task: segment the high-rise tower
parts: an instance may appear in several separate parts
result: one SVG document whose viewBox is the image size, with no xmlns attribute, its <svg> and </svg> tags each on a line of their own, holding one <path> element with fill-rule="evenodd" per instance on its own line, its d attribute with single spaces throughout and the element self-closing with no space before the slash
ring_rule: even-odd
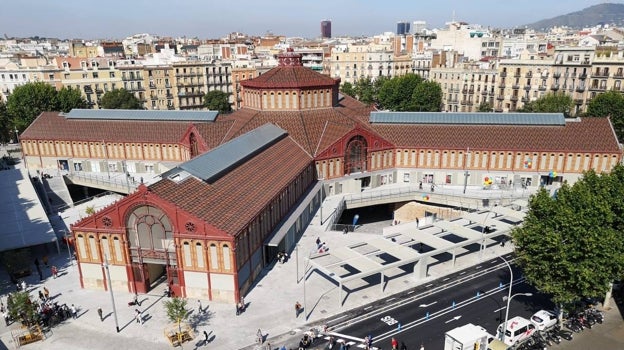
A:
<svg viewBox="0 0 624 350">
<path fill-rule="evenodd" d="M 331 38 L 331 20 L 323 20 L 321 23 L 321 37 L 324 38 Z"/>
</svg>

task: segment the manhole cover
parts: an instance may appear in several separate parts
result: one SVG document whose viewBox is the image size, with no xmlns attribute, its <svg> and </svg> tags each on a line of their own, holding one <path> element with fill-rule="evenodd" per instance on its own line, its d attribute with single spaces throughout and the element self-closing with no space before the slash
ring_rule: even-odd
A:
<svg viewBox="0 0 624 350">
<path fill-rule="evenodd" d="M 369 296 L 365 295 L 361 298 L 366 299 L 368 299 L 368 297 Z"/>
</svg>

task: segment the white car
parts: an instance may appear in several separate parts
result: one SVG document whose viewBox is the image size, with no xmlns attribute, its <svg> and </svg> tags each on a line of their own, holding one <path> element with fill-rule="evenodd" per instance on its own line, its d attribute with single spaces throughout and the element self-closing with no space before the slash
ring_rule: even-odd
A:
<svg viewBox="0 0 624 350">
<path fill-rule="evenodd" d="M 553 313 L 549 311 L 544 310 L 540 310 L 533 315 L 530 320 L 535 325 L 536 329 L 541 331 L 553 327 L 558 321 L 557 316 Z"/>
</svg>

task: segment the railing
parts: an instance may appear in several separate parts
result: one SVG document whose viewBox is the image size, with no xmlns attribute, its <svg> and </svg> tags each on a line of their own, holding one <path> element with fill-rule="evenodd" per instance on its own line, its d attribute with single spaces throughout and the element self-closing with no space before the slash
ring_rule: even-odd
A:
<svg viewBox="0 0 624 350">
<path fill-rule="evenodd" d="M 112 195 L 116 193 L 110 191 L 106 191 L 93 196 L 91 196 L 81 200 L 73 202 L 73 204 L 67 205 L 58 206 L 57 209 L 58 212 L 61 212 L 65 210 L 76 206 L 90 201 L 96 198 L 105 197 L 103 196 Z"/>
<path fill-rule="evenodd" d="M 97 184 L 105 186 L 114 187 L 118 189 L 123 192 L 127 192 L 129 193 L 137 188 L 139 184 L 135 180 L 130 177 L 125 177 L 121 178 L 113 176 L 109 178 L 110 177 L 106 174 L 101 175 L 72 172 L 66 175 L 71 181 L 75 180 L 87 182 L 93 184 Z"/>
</svg>

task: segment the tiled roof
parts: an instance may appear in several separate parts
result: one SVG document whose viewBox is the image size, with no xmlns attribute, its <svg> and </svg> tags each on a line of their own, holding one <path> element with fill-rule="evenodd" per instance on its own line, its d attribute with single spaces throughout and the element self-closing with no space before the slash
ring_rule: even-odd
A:
<svg viewBox="0 0 624 350">
<path fill-rule="evenodd" d="M 239 82 L 244 88 L 298 88 L 321 87 L 331 86 L 335 85 L 337 81 L 327 76 L 317 72 L 309 68 L 301 66 L 278 66 L 259 76 L 259 77 Z"/>
<path fill-rule="evenodd" d="M 107 120 L 145 120 L 160 121 L 164 120 L 168 121 L 201 122 L 214 121 L 218 115 L 218 111 L 202 110 L 175 111 L 171 110 L 137 110 L 115 109 L 72 109 L 69 113 L 65 113 L 64 116 L 69 119 L 84 119 Z"/>
<path fill-rule="evenodd" d="M 372 128 L 384 138 L 398 147 L 409 147 L 431 149 L 441 148 L 452 149 L 519 150 L 552 151 L 585 152 L 619 152 L 619 148 L 608 118 L 583 118 L 578 121 L 567 121 L 565 126 L 516 126 L 424 125 L 386 124 L 373 124 Z"/>
<path fill-rule="evenodd" d="M 267 149 L 231 171 L 227 175 L 210 184 L 204 182 L 194 177 L 190 177 L 178 183 L 168 179 L 162 180 L 148 187 L 154 194 L 231 235 L 237 234 L 282 190 L 312 162 L 312 158 L 290 137 L 286 137 Z"/>
<path fill-rule="evenodd" d="M 130 120 L 131 121 L 111 120 L 86 120 L 66 119 L 57 112 L 44 112 L 20 135 L 20 139 L 72 140 L 81 141 L 134 142 L 148 142 L 175 143 L 180 141 L 192 123 L 186 122 L 160 121 L 159 122 Z M 209 122 L 203 124 L 217 124 Z"/>
</svg>

